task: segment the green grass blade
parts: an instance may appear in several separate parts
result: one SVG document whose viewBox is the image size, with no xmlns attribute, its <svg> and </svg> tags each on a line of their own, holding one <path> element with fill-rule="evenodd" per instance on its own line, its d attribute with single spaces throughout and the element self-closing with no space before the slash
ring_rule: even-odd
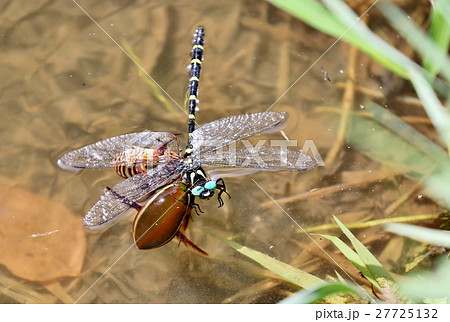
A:
<svg viewBox="0 0 450 322">
<path fill-rule="evenodd" d="M 396 29 L 415 49 L 425 60 L 433 59 L 436 69 L 437 67 L 448 82 L 450 79 L 450 60 L 447 56 L 447 51 L 441 48 L 417 26 L 409 19 L 408 20 L 407 15 L 394 4 L 389 2 L 380 2 L 378 7 Z"/>
<path fill-rule="evenodd" d="M 400 283 L 400 287 L 404 293 L 416 302 L 431 303 L 450 303 L 450 274 L 447 273 L 450 271 L 450 261 L 446 260 L 447 261 L 442 261 L 434 272 L 424 272 L 408 275 L 410 278 L 405 280 Z"/>
<path fill-rule="evenodd" d="M 419 97 L 423 103 L 425 109 L 434 126 L 435 126 L 438 132 L 442 139 L 444 139 L 447 146 L 450 146 L 450 116 L 448 112 L 441 104 L 438 98 L 432 88 L 428 83 L 422 76 L 420 72 L 419 72 L 413 68 L 409 70 L 410 78 L 415 89 Z"/>
<path fill-rule="evenodd" d="M 447 164 L 443 164 L 439 170 L 440 171 L 436 171 L 431 175 L 424 181 L 425 192 L 431 197 L 436 200 L 445 204 L 447 208 L 450 208 L 450 168 Z"/>
<path fill-rule="evenodd" d="M 447 154 L 443 149 L 407 123 L 388 110 L 374 103 L 371 103 L 366 110 L 371 118 L 384 126 L 388 130 L 393 133 L 385 138 L 388 139 L 393 135 L 397 136 L 408 143 L 414 146 L 418 150 L 424 153 L 429 157 L 435 159 L 433 160 L 441 162 L 447 160 Z M 354 120 L 358 123 L 359 118 Z"/>
<path fill-rule="evenodd" d="M 405 139 L 402 136 L 381 124 L 374 119 L 364 117 L 354 114 L 351 118 L 351 126 L 350 130 L 346 135 L 353 146 L 373 159 L 411 177 L 420 179 L 432 169 L 437 168 L 437 161 L 426 152 L 420 149 L 411 142 L 414 138 Z M 373 109 L 378 109 L 377 105 L 372 104 L 366 109 L 371 113 Z M 386 111 L 384 114 L 389 118 L 391 117 L 390 113 Z M 417 136 L 422 139 L 421 135 Z"/>
<path fill-rule="evenodd" d="M 336 218 L 334 218 L 341 229 L 350 240 L 356 252 L 354 251 L 337 237 L 325 235 L 319 235 L 332 241 L 354 266 L 359 269 L 364 276 L 376 287 L 381 290 L 390 294 L 395 297 L 395 301 L 405 303 L 410 301 L 403 293 L 399 292 L 397 282 L 393 279 L 389 273 L 361 242 L 357 240 L 353 234 Z"/>
<path fill-rule="evenodd" d="M 447 25 L 450 25 L 450 2 L 447 0 L 434 0 L 435 6 L 435 10 L 439 13 L 442 18 L 446 20 Z"/>
<path fill-rule="evenodd" d="M 364 301 L 365 302 L 374 301 L 372 298 L 368 298 L 366 294 L 358 292 L 357 288 L 353 286 L 346 285 L 339 283 L 328 283 L 328 284 L 316 287 L 310 290 L 302 290 L 287 298 L 279 302 L 279 304 L 308 304 L 322 302 L 330 303 L 329 299 L 330 295 L 334 295 L 336 299 L 336 297 L 342 294 L 342 301 L 338 302 L 341 303 L 347 302 L 345 300 L 344 294 L 347 294 L 351 296 L 357 296 L 360 300 L 354 299 L 350 302 L 352 303 Z"/>
<path fill-rule="evenodd" d="M 371 220 L 367 221 L 359 222 L 346 223 L 346 227 L 350 229 L 361 229 L 383 225 L 389 223 L 410 222 L 428 220 L 434 220 L 439 216 L 433 213 L 434 214 L 426 214 L 410 215 L 395 217 L 384 218 Z M 336 224 L 330 224 L 319 225 L 297 230 L 298 233 L 311 233 L 319 231 L 327 231 L 337 229 L 340 227 Z"/>
<path fill-rule="evenodd" d="M 353 146 L 373 159 L 394 169 L 412 178 L 419 179 L 424 179 L 424 185 L 427 195 L 443 203 L 450 208 L 450 162 L 447 156 L 442 153 L 440 148 L 426 138 L 420 133 L 410 127 L 404 122 L 396 117 L 391 113 L 375 104 L 370 104 L 367 108 L 368 115 L 375 117 L 373 119 L 355 114 L 351 115 L 351 127 L 346 136 Z"/>
<path fill-rule="evenodd" d="M 385 229 L 394 233 L 417 240 L 434 245 L 442 246 L 450 249 L 450 232 L 446 231 L 428 228 L 411 225 L 407 224 L 391 223 L 385 225 Z"/>
<path fill-rule="evenodd" d="M 403 293 L 399 291 L 399 288 L 397 283 L 390 274 L 367 248 L 334 216 L 333 216 L 335 220 L 343 232 L 349 239 L 356 252 L 369 274 L 370 275 L 363 275 L 370 281 L 377 287 L 384 290 L 384 292 L 388 292 L 391 296 L 395 297 L 395 301 L 399 302 L 404 303 L 410 302 L 410 299 L 406 297 Z M 376 283 L 373 283 L 372 280 L 376 280 Z M 360 271 L 364 274 L 365 271 Z M 369 280 L 369 276 L 371 277 Z"/>
<path fill-rule="evenodd" d="M 380 290 L 381 286 L 376 279 L 376 278 L 369 269 L 360 256 L 341 240 L 337 237 L 323 234 L 318 235 L 322 237 L 331 241 L 342 253 L 369 281 Z"/>
<path fill-rule="evenodd" d="M 314 0 L 267 0 L 272 4 L 289 13 L 314 28 L 332 36 L 338 38 L 347 31 L 347 27 L 342 23 L 327 9 L 320 3 Z M 348 36 L 352 38 L 352 35 Z"/>
<path fill-rule="evenodd" d="M 325 0 L 327 7 L 323 6 L 319 1 L 309 0 L 267 0 L 272 4 L 284 10 L 313 27 L 329 35 L 337 38 L 341 38 L 345 41 L 357 47 L 362 51 L 366 53 L 392 71 L 397 74 L 405 78 L 408 78 L 407 67 L 414 63 L 400 52 L 377 36 L 364 24 L 359 19 L 355 14 L 343 1 L 335 0 L 331 1 Z M 416 68 L 421 68 L 417 64 Z"/>
<path fill-rule="evenodd" d="M 374 278 L 378 280 L 378 279 L 383 278 L 394 282 L 394 280 L 389 273 L 376 258 L 342 223 L 334 216 L 334 220 L 335 220 L 352 244 L 355 250 Z"/>
<path fill-rule="evenodd" d="M 406 71 L 408 67 L 413 66 L 420 67 L 412 61 L 405 55 L 383 40 L 374 33 L 362 22 L 353 23 L 360 18 L 342 1 L 338 0 L 324 0 L 324 2 L 330 10 L 342 23 L 351 28 L 346 35 L 341 38 L 355 46 L 392 71 L 404 78 L 408 78 Z M 357 41 L 352 41 L 354 37 Z"/>
<path fill-rule="evenodd" d="M 431 20 L 429 33 L 431 38 L 434 42 L 440 49 L 443 55 L 444 55 L 448 52 L 450 40 L 450 11 L 446 17 L 441 7 L 443 2 L 444 1 L 436 0 L 436 4 L 435 7 L 432 7 L 431 16 Z M 428 70 L 433 76 L 437 74 L 441 68 L 440 61 L 435 59 L 435 57 L 429 55 L 424 57 L 423 64 L 426 70 Z"/>
<path fill-rule="evenodd" d="M 234 242 L 218 236 L 211 232 L 204 230 L 209 234 L 219 240 L 220 240 L 242 254 L 255 261 L 270 271 L 295 284 L 303 288 L 309 289 L 325 282 L 319 278 L 312 275 L 297 268 L 274 259 L 269 256 Z"/>
</svg>

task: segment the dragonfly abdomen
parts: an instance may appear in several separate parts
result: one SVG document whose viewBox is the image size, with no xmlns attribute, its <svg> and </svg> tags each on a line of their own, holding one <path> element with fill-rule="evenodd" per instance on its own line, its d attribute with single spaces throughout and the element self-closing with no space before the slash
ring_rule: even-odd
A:
<svg viewBox="0 0 450 322">
<path fill-rule="evenodd" d="M 140 173 L 144 173 L 150 169 L 156 167 L 157 165 L 179 159 L 179 155 L 177 152 L 168 150 L 162 151 L 160 149 L 156 149 L 137 147 L 133 147 L 121 153 L 113 160 L 116 173 L 123 178 L 128 178 Z"/>
</svg>

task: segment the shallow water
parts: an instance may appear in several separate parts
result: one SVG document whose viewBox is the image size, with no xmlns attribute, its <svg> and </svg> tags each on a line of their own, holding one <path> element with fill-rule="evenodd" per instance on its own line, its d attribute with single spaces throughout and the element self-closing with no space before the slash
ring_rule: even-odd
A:
<svg viewBox="0 0 450 322">
<path fill-rule="evenodd" d="M 104 186 L 111 186 L 121 180 L 112 170 L 92 170 L 75 174 L 58 169 L 56 161 L 62 153 L 111 136 L 144 130 L 173 132 L 180 135 L 181 144 L 186 140 L 187 118 L 182 108 L 187 82 L 186 67 L 188 63 L 192 34 L 198 25 L 206 26 L 205 58 L 199 92 L 200 106 L 197 121 L 201 124 L 229 115 L 264 111 L 269 109 L 289 112 L 290 120 L 285 131 L 289 138 L 298 140 L 300 149 L 306 139 L 312 140 L 322 154 L 329 150 L 335 136 L 328 118 L 312 112 L 317 105 L 338 106 L 340 92 L 334 84 L 345 77 L 347 46 L 338 45 L 302 76 L 315 61 L 334 41 L 261 1 L 229 1 L 223 2 L 193 1 L 130 1 L 125 5 L 112 1 L 79 1 L 79 5 L 121 46 L 127 43 L 139 59 L 143 67 L 167 94 L 162 95 L 171 107 L 167 109 L 141 77 L 139 67 L 72 1 L 34 1 L 32 5 L 13 0 L 2 9 L 0 43 L 2 54 L 0 86 L 1 100 L 0 136 L 2 143 L 0 174 L 6 186 L 21 187 L 55 203 L 63 204 L 81 218 L 102 194 Z M 87 247 L 79 277 L 62 277 L 57 280 L 64 292 L 39 282 L 25 281 L 18 293 L 35 295 L 28 298 L 2 293 L 0 302 L 69 302 L 78 300 L 82 303 L 172 303 L 275 302 L 294 289 L 277 282 L 269 287 L 262 282 L 263 269 L 207 234 L 205 229 L 223 237 L 234 237 L 237 242 L 298 266 L 311 260 L 309 270 L 320 276 L 333 272 L 333 266 L 322 266 L 303 249 L 307 239 L 296 233 L 297 225 L 279 208 L 270 206 L 261 209 L 260 205 L 271 200 L 265 192 L 277 199 L 333 184 L 345 176 L 345 171 L 326 178 L 322 168 L 305 173 L 262 173 L 225 180 L 232 200 L 225 199 L 225 206 L 218 210 L 216 201 L 200 202 L 204 214 L 195 217 L 187 232 L 189 237 L 210 254 L 202 257 L 174 241 L 163 247 L 149 251 L 139 251 L 133 245 L 131 231 L 132 215 L 106 231 L 86 231 Z M 383 186 L 375 184 L 368 189 L 348 191 L 344 198 L 334 198 L 335 194 L 284 204 L 283 208 L 300 226 L 328 222 L 331 215 L 369 209 L 377 202 L 384 204 L 384 200 L 370 199 L 361 207 L 355 206 L 363 193 L 370 194 Z M 363 157 L 348 154 L 338 162 L 347 171 L 375 169 L 379 167 Z M 5 288 L 17 280 L 12 269 L 0 266 Z M 332 82 L 324 80 L 321 67 L 326 68 Z M 279 133 L 264 138 L 283 139 Z"/>
</svg>

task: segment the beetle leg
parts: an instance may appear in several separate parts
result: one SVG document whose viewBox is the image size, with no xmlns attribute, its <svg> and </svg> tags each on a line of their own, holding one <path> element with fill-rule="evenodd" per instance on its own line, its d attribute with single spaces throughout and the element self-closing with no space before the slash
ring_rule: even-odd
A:
<svg viewBox="0 0 450 322">
<path fill-rule="evenodd" d="M 191 218 L 190 210 L 189 212 L 183 219 L 183 221 L 181 225 L 179 230 L 181 231 L 185 231 L 186 230 L 188 225 Z"/>
<path fill-rule="evenodd" d="M 179 240 L 179 245 L 182 241 L 186 247 L 190 247 L 202 255 L 207 256 L 208 256 L 208 254 L 192 242 L 183 234 L 181 232 L 177 232 L 176 236 Z"/>
</svg>

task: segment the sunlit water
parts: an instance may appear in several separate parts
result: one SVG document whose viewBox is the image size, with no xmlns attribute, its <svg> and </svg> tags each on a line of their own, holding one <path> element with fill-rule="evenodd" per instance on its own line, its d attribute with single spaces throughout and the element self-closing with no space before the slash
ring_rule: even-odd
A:
<svg viewBox="0 0 450 322">
<path fill-rule="evenodd" d="M 111 136 L 144 130 L 172 132 L 179 135 L 181 145 L 186 141 L 187 119 L 183 105 L 192 34 L 200 23 L 206 30 L 205 58 L 199 92 L 200 108 L 197 119 L 200 124 L 233 114 L 265 111 L 269 108 L 290 113 L 290 120 L 285 131 L 290 139 L 298 140 L 300 149 L 306 139 L 312 140 L 322 154 L 330 148 L 334 135 L 326 118 L 313 113 L 314 107 L 320 105 L 337 106 L 339 98 L 335 83 L 346 76 L 338 72 L 346 66 L 345 48 L 337 46 L 305 75 L 299 78 L 334 41 L 303 25 L 262 1 L 191 2 L 187 1 L 136 1 L 126 5 L 111 1 L 93 2 L 79 0 L 79 4 L 122 46 L 127 42 L 145 69 L 164 91 L 163 98 L 171 103 L 172 111 L 167 110 L 139 75 L 140 69 L 73 1 L 34 1 L 32 5 L 23 6 L 13 0 L 0 15 L 2 63 L 0 69 L 1 112 L 0 127 L 1 150 L 0 173 L 6 185 L 22 187 L 38 196 L 66 206 L 81 218 L 100 196 L 105 186 L 111 186 L 122 180 L 111 170 L 91 170 L 76 174 L 60 170 L 55 163 L 62 153 Z M 308 240 L 295 232 L 300 226 L 328 222 L 331 214 L 353 211 L 353 202 L 361 196 L 350 192 L 346 202 L 334 200 L 332 195 L 282 205 L 284 211 L 274 205 L 260 209 L 262 203 L 326 186 L 322 168 L 306 173 L 263 173 L 225 180 L 232 199 L 224 198 L 225 206 L 219 209 L 217 201 L 199 202 L 204 214 L 194 217 L 186 234 L 210 255 L 204 258 L 174 241 L 163 247 L 149 251 L 139 251 L 133 245 L 131 230 L 132 215 L 106 231 L 86 231 L 88 243 L 80 277 L 63 277 L 59 281 L 71 297 L 83 303 L 164 303 L 275 302 L 286 295 L 275 286 L 256 293 L 264 269 L 206 233 L 205 229 L 223 237 L 233 237 L 235 241 L 286 262 L 301 265 L 295 260 L 303 251 L 300 243 Z M 40 283 L 27 281 L 22 287 L 44 294 L 50 294 Z M 0 266 L 0 273 L 13 280 L 18 279 L 4 266 Z M 333 270 L 332 266 L 312 272 L 321 276 Z M 321 69 L 324 65 L 333 82 L 325 81 Z M 4 295 L 0 302 L 21 301 Z M 284 139 L 279 133 L 264 138 Z M 336 177 L 326 179 L 332 184 Z M 27 216 L 27 211 L 17 215 Z"/>
</svg>

